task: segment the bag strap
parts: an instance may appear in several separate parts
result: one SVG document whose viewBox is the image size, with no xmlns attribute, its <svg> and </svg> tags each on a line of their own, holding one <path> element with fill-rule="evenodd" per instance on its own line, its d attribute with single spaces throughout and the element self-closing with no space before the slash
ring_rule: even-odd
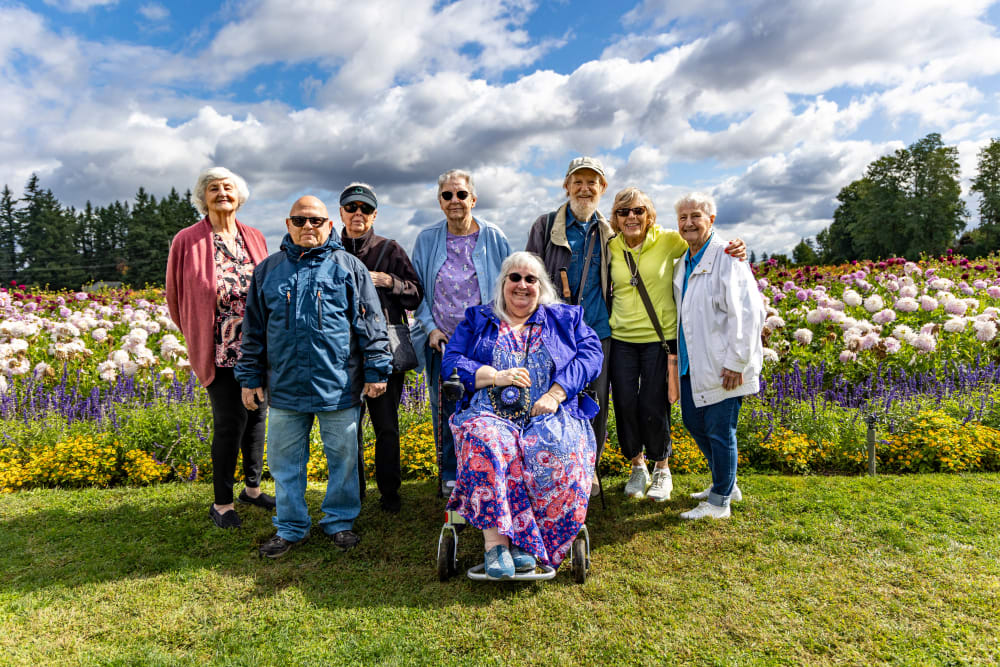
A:
<svg viewBox="0 0 1000 667">
<path fill-rule="evenodd" d="M 574 305 L 579 305 L 584 294 L 583 290 L 587 280 L 595 239 L 600 233 L 599 227 L 595 224 L 594 232 L 586 246 L 584 262 L 581 277 L 576 296 L 574 300 Z"/>
<path fill-rule="evenodd" d="M 381 263 L 390 244 L 392 240 L 386 239 L 383 243 L 379 254 L 372 270 L 377 270 Z"/>
<path fill-rule="evenodd" d="M 391 239 L 386 239 L 383 243 L 379 254 L 374 265 L 373 271 L 378 269 L 383 259 L 388 248 L 391 243 Z M 382 295 L 377 292 L 384 315 L 386 319 L 386 324 L 390 325 L 387 307 L 382 303 Z"/>
<path fill-rule="evenodd" d="M 630 272 L 632 276 L 632 283 L 637 289 L 648 315 L 664 349 L 669 353 L 669 349 L 653 305 L 644 284 L 635 262 L 628 250 L 623 249 L 623 253 Z"/>
</svg>

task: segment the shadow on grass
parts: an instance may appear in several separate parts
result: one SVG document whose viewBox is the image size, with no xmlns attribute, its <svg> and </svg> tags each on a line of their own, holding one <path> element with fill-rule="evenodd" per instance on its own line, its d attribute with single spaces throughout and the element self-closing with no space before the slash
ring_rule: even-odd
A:
<svg viewBox="0 0 1000 667">
<path fill-rule="evenodd" d="M 407 482 L 403 488 L 403 508 L 399 515 L 386 514 L 378 508 L 378 492 L 370 489 L 355 527 L 363 542 L 350 552 L 342 552 L 314 525 L 309 541 L 279 559 L 259 559 L 256 549 L 274 533 L 269 514 L 255 507 L 237 506 L 244 527 L 227 531 L 216 529 L 208 518 L 209 484 L 175 484 L 133 489 L 67 491 L 53 490 L 21 492 L 15 512 L 10 502 L 0 512 L 1 591 L 29 592 L 51 589 L 70 589 L 104 581 L 182 577 L 191 572 L 212 570 L 226 576 L 252 577 L 254 596 L 267 597 L 295 585 L 317 605 L 344 607 L 410 606 L 415 607 L 481 604 L 516 595 L 533 595 L 546 586 L 574 583 L 565 564 L 554 581 L 495 585 L 468 581 L 464 571 L 482 559 L 482 534 L 471 528 L 459 534 L 459 573 L 449 582 L 438 582 L 435 567 L 438 538 L 444 517 L 444 501 L 436 496 L 433 482 Z M 620 498 L 623 480 L 611 480 L 606 486 L 607 509 L 595 498 L 587 518 L 594 552 L 617 542 L 628 541 L 635 533 L 664 528 L 678 521 L 669 504 L 636 503 Z M 311 485 L 306 495 L 316 523 L 324 489 L 321 485 Z"/>
</svg>

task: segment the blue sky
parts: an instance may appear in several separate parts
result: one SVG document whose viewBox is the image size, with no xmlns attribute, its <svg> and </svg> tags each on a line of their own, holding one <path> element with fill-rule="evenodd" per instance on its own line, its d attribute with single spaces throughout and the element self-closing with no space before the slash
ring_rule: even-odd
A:
<svg viewBox="0 0 1000 667">
<path fill-rule="evenodd" d="M 275 250 L 293 199 L 308 192 L 331 202 L 349 181 L 372 183 L 381 203 L 376 229 L 410 248 L 419 229 L 441 217 L 435 198 L 436 175 L 452 167 L 469 168 L 477 178 L 477 214 L 503 226 L 514 246 L 523 246 L 531 220 L 562 202 L 561 182 L 569 159 L 580 154 L 599 156 L 608 168 L 610 187 L 601 209 L 606 211 L 616 190 L 635 184 L 650 194 L 668 227 L 673 200 L 690 189 L 710 190 L 718 199 L 721 234 L 742 237 L 758 252 L 784 252 L 829 224 L 838 190 L 861 175 L 869 161 L 936 131 L 960 151 L 965 192 L 975 171 L 977 151 L 1000 132 L 1000 8 L 987 1 L 817 2 L 641 0 L 629 3 L 510 0 L 429 0 L 178 2 L 107 0 L 42 0 L 26 3 L 0 1 L 0 179 L 18 194 L 34 171 L 64 204 L 131 199 L 140 185 L 157 194 L 191 188 L 200 169 L 219 163 L 244 176 L 252 191 L 240 219 L 262 229 Z"/>
</svg>

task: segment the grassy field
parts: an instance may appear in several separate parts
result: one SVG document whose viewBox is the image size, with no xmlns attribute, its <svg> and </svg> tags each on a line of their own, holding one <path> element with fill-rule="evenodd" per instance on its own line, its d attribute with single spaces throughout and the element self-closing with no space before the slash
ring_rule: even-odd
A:
<svg viewBox="0 0 1000 667">
<path fill-rule="evenodd" d="M 206 512 L 212 490 L 205 484 L 172 484 L 134 489 L 21 492 L 0 497 L 0 664 L 466 664 L 955 664 L 1000 662 L 1000 538 L 1000 475 L 939 475 L 873 478 L 741 476 L 745 499 L 729 521 L 682 523 L 677 513 L 696 504 L 685 495 L 704 486 L 706 476 L 675 476 L 674 501 L 660 505 L 623 499 L 621 478 L 608 483 L 607 510 L 594 502 L 588 523 L 593 541 L 591 577 L 577 586 L 565 569 L 552 581 L 533 584 L 481 584 L 461 576 L 442 584 L 435 577 L 434 556 L 442 515 L 430 481 L 404 485 L 404 512 L 394 517 L 383 515 L 370 495 L 356 526 L 364 541 L 352 552 L 340 553 L 316 530 L 310 542 L 277 561 L 258 560 L 255 548 L 273 533 L 268 516 L 255 508 L 243 509 L 244 529 L 226 532 L 212 528 Z M 460 566 L 469 567 L 481 558 L 481 538 L 468 531 L 460 536 Z M 309 489 L 310 507 L 319 508 L 321 487 Z"/>
</svg>

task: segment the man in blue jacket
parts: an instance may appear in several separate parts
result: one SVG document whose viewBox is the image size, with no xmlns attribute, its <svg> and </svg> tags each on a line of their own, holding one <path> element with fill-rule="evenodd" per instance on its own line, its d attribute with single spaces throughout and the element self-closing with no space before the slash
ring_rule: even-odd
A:
<svg viewBox="0 0 1000 667">
<path fill-rule="evenodd" d="M 258 549 L 261 556 L 276 558 L 307 539 L 311 522 L 305 499 L 309 436 L 314 420 L 318 420 L 329 473 L 320 526 L 340 550 L 350 549 L 360 541 L 351 528 L 360 510 L 356 431 L 361 395 L 375 398 L 384 392 L 391 367 L 387 330 L 375 289 L 365 265 L 345 250 L 332 230 L 326 206 L 317 198 L 308 195 L 296 201 L 286 221 L 287 233 L 279 251 L 256 266 L 249 290 L 242 333 L 242 355 L 235 372 L 246 408 L 254 411 L 264 399 L 266 386 L 270 405 L 267 444 L 268 467 L 276 483 L 276 534 Z"/>
</svg>

